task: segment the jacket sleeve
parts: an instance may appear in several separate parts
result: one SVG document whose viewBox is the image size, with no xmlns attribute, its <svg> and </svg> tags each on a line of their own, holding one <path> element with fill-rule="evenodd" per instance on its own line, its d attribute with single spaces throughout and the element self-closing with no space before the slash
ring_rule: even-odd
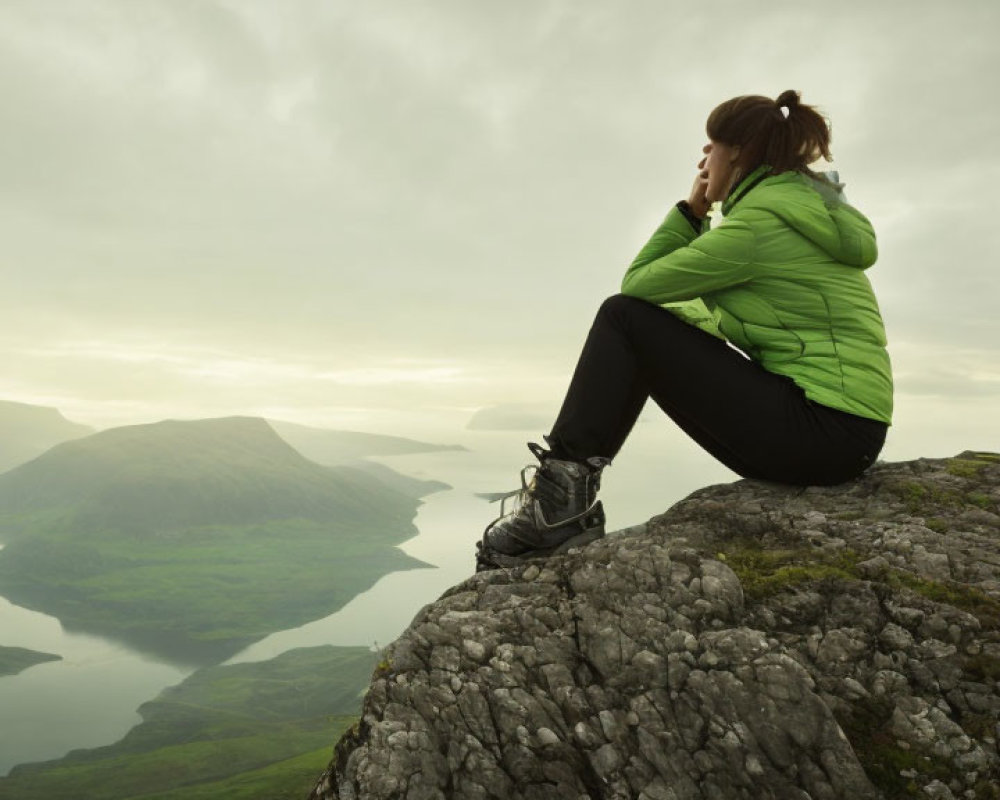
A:
<svg viewBox="0 0 1000 800">
<path fill-rule="evenodd" d="M 750 280 L 755 247 L 753 229 L 737 214 L 731 215 L 719 226 L 697 235 L 677 207 L 671 209 L 664 221 L 632 262 L 622 281 L 621 293 L 659 304 L 696 298 L 711 292 Z"/>
</svg>

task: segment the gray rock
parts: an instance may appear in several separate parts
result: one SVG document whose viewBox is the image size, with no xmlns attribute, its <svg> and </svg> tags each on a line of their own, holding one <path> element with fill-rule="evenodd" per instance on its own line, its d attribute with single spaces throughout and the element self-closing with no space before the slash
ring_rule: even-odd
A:
<svg viewBox="0 0 1000 800">
<path fill-rule="evenodd" d="M 750 481 L 707 487 L 645 524 L 549 560 L 473 576 L 421 611 L 374 674 L 358 726 L 341 739 L 313 799 L 465 798 L 703 800 L 722 798 L 860 799 L 905 796 L 995 798 L 999 779 L 1000 696 L 1000 456 L 967 453 L 956 458 L 876 465 L 858 481 L 834 487 L 800 489 Z"/>
</svg>

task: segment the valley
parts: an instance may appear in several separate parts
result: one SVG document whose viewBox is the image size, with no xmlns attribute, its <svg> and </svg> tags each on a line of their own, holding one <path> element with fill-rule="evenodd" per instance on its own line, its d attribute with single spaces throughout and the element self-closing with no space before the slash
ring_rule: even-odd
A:
<svg viewBox="0 0 1000 800">
<path fill-rule="evenodd" d="M 325 467 L 308 460 L 283 441 L 262 419 L 233 418 L 118 428 L 59 445 L 33 461 L 0 476 L 0 593 L 15 603 L 58 617 L 69 630 L 113 637 L 167 661 L 196 664 L 218 663 L 263 636 L 329 615 L 390 571 L 427 567 L 395 546 L 417 534 L 412 520 L 422 495 L 445 487 L 440 483 L 382 476 L 350 466 Z"/>
<path fill-rule="evenodd" d="M 39 800 L 53 798 L 90 798 L 94 800 L 121 800 L 136 797 L 178 800 L 185 798 L 304 797 L 329 757 L 332 741 L 356 719 L 360 689 L 367 684 L 378 655 L 367 647 L 322 647 L 292 650 L 266 662 L 204 668 L 138 708 L 143 721 L 114 745 L 72 752 L 59 760 L 16 767 L 7 778 L 0 778 L 0 800 Z"/>
</svg>

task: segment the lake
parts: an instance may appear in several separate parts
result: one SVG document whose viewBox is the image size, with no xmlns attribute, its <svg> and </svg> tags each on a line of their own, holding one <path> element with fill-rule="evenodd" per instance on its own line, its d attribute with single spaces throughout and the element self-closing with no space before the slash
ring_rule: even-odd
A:
<svg viewBox="0 0 1000 800">
<path fill-rule="evenodd" d="M 292 648 L 325 644 L 384 646 L 397 638 L 421 608 L 474 571 L 474 545 L 499 508 L 475 496 L 478 492 L 497 492 L 518 488 L 520 467 L 533 461 L 519 432 L 461 431 L 440 440 L 464 445 L 468 450 L 373 458 L 411 477 L 442 480 L 454 488 L 426 496 L 414 520 L 420 534 L 400 546 L 409 554 L 435 567 L 388 574 L 333 615 L 300 627 L 270 635 L 234 656 L 228 663 L 266 660 Z M 109 639 L 64 631 L 57 619 L 13 605 L 0 597 L 0 644 L 60 654 L 64 660 L 35 666 L 18 675 L 0 678 L 0 776 L 19 763 L 57 758 L 72 749 L 104 745 L 120 739 L 139 719 L 135 708 L 191 673 L 191 669 L 162 663 Z M 602 494 L 610 530 L 631 526 L 661 512 L 694 489 L 736 477 L 664 423 L 640 421 L 641 438 L 633 435 L 613 466 L 604 471 Z"/>
</svg>

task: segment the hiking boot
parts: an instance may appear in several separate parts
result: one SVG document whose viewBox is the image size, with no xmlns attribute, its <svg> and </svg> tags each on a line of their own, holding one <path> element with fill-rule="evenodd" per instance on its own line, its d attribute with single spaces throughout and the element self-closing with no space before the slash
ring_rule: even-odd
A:
<svg viewBox="0 0 1000 800">
<path fill-rule="evenodd" d="M 596 500 L 601 472 L 611 459 L 592 457 L 583 462 L 556 459 L 537 443 L 529 443 L 528 447 L 540 462 L 540 467 L 528 466 L 521 471 L 522 488 L 503 496 L 502 501 L 516 496 L 518 506 L 509 514 L 503 513 L 487 527 L 482 539 L 477 545 L 477 571 L 513 566 L 529 558 L 553 555 L 598 539 L 604 535 L 605 517 L 602 504 Z M 535 471 L 530 483 L 526 479 L 525 474 L 530 468 Z"/>
</svg>

